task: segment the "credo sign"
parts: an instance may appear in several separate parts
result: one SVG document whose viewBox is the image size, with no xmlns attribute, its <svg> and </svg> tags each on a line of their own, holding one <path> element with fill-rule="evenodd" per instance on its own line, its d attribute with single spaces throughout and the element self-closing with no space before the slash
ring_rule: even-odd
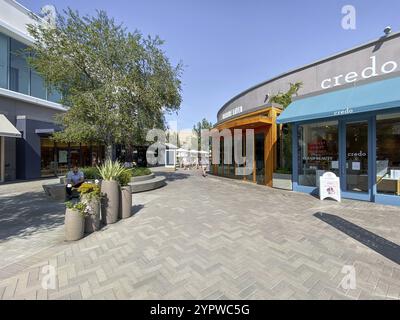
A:
<svg viewBox="0 0 400 320">
<path fill-rule="evenodd" d="M 370 59 L 371 60 L 370 65 L 365 68 L 360 72 L 358 73 L 354 71 L 350 72 L 346 74 L 340 74 L 331 78 L 326 79 L 321 82 L 322 89 L 328 89 L 334 87 L 340 86 L 347 83 L 353 83 L 358 81 L 362 79 L 367 79 L 395 72 L 398 68 L 397 62 L 393 61 L 387 61 L 381 64 L 378 63 L 376 56 L 371 56 Z"/>
<path fill-rule="evenodd" d="M 341 202 L 340 180 L 335 174 L 331 172 L 327 172 L 320 177 L 320 200 L 324 200 L 328 198 L 330 198 L 339 201 L 337 202 Z"/>
</svg>

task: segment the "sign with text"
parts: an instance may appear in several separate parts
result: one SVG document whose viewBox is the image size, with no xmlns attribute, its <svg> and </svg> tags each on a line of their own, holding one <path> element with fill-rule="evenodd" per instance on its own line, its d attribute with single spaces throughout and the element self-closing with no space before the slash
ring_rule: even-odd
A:
<svg viewBox="0 0 400 320">
<path fill-rule="evenodd" d="M 331 172 L 327 172 L 320 177 L 320 200 L 324 200 L 328 198 L 334 199 L 335 200 L 339 202 L 341 202 L 341 200 L 340 179 L 335 174 Z"/>
</svg>

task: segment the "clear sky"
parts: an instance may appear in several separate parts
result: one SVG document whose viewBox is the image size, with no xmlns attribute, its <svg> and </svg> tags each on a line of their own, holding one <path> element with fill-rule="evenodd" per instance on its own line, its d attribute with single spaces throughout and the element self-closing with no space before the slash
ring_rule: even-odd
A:
<svg viewBox="0 0 400 320">
<path fill-rule="evenodd" d="M 106 10 L 110 16 L 123 23 L 130 30 L 139 29 L 143 34 L 158 35 L 166 41 L 165 50 L 172 62 L 176 63 L 182 60 L 185 66 L 183 77 L 183 102 L 178 115 L 171 118 L 178 120 L 179 129 L 190 128 L 204 117 L 215 123 L 217 112 L 222 105 L 235 95 L 256 84 L 279 74 L 382 36 L 384 27 L 391 25 L 394 31 L 400 31 L 400 0 L 225 0 L 40 0 L 19 0 L 20 3 L 35 12 L 39 12 L 41 7 L 46 4 L 54 4 L 60 12 L 67 7 L 77 9 L 80 13 L 93 14 L 97 8 Z M 342 7 L 349 4 L 356 8 L 357 18 L 356 30 L 345 30 L 341 27 Z"/>
</svg>

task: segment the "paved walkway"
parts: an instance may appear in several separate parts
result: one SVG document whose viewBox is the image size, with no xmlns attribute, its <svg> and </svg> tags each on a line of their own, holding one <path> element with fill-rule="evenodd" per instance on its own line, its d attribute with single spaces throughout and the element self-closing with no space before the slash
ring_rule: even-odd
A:
<svg viewBox="0 0 400 320">
<path fill-rule="evenodd" d="M 400 208 L 346 200 L 340 204 L 331 201 L 321 202 L 311 196 L 267 188 L 241 182 L 212 177 L 203 178 L 199 175 L 181 171 L 168 176 L 168 184 L 165 188 L 133 196 L 135 216 L 111 226 L 76 243 L 65 243 L 60 240 L 59 204 L 47 202 L 44 221 L 41 235 L 52 239 L 49 245 L 43 247 L 33 235 L 24 235 L 31 240 L 24 244 L 27 251 L 33 246 L 42 247 L 36 254 L 24 254 L 18 262 L 0 267 L 0 298 L 5 299 L 371 299 L 400 299 L 400 234 L 397 229 L 400 224 Z M 0 192 L 0 218 L 20 214 L 19 207 L 28 208 L 29 203 L 20 202 L 22 195 L 4 195 L 3 185 Z M 344 266 L 354 266 L 356 274 L 356 289 L 345 290 L 339 285 L 345 275 L 342 271 Z M 15 225 L 16 239 L 5 231 L 2 222 L 0 228 L 2 238 L 0 260 L 3 261 L 4 249 L 18 240 L 23 232 Z M 45 290 L 42 286 L 43 266 L 53 266 L 56 273 L 54 289 Z M 8 212 L 3 208 L 4 198 L 9 207 L 15 212 Z"/>
</svg>

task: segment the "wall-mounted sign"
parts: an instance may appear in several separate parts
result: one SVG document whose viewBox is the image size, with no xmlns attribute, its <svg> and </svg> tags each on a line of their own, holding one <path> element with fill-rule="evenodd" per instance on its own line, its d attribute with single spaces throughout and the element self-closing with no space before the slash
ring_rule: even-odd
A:
<svg viewBox="0 0 400 320">
<path fill-rule="evenodd" d="M 358 73 L 354 71 L 349 72 L 346 74 L 341 74 L 325 79 L 321 83 L 321 89 L 327 89 L 339 86 L 346 84 L 353 83 L 365 79 L 373 78 L 378 76 L 395 72 L 398 68 L 398 63 L 394 61 L 386 61 L 382 63 L 378 63 L 376 56 L 371 56 L 370 59 L 371 61 L 370 65 L 365 67 L 362 71 Z"/>
<path fill-rule="evenodd" d="M 339 202 L 341 202 L 341 201 L 340 178 L 335 175 L 335 174 L 331 172 L 327 172 L 321 176 L 320 179 L 320 200 L 326 200 L 324 199 L 330 198 L 335 200 Z"/>
<path fill-rule="evenodd" d="M 352 165 L 352 170 L 355 171 L 360 171 L 361 169 L 361 163 L 359 162 L 353 162 Z"/>
<path fill-rule="evenodd" d="M 242 106 L 235 108 L 227 112 L 222 115 L 222 119 L 226 119 L 235 115 L 239 114 L 243 112 L 243 106 Z"/>
<path fill-rule="evenodd" d="M 68 161 L 68 151 L 64 150 L 60 150 L 59 153 L 58 163 L 63 164 L 67 163 Z"/>
</svg>

